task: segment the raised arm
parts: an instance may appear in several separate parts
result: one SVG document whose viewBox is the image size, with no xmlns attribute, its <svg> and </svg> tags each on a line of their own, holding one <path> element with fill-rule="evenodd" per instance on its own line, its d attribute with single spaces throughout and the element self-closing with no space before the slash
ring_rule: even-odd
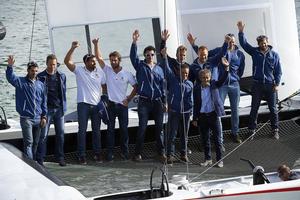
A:
<svg viewBox="0 0 300 200">
<path fill-rule="evenodd" d="M 15 61 L 13 54 L 12 56 L 11 54 L 8 58 L 8 65 L 6 71 L 6 77 L 9 83 L 15 87 L 19 87 L 20 85 L 19 77 L 15 75 L 14 71 L 13 73 L 13 68 Z"/>
<path fill-rule="evenodd" d="M 244 29 L 245 25 L 242 21 L 238 21 L 237 24 L 237 25 L 239 32 L 238 34 L 239 38 L 239 42 L 241 46 L 248 54 L 252 55 L 253 51 L 255 51 L 255 48 L 248 43 L 244 34 Z"/>
<path fill-rule="evenodd" d="M 99 38 L 96 38 L 92 40 L 92 42 L 94 46 L 95 56 L 101 68 L 104 68 L 105 64 L 104 60 L 101 53 L 99 45 Z"/>
<path fill-rule="evenodd" d="M 133 39 L 130 51 L 130 59 L 132 64 L 136 71 L 138 68 L 139 62 L 140 62 L 137 52 L 137 43 L 136 45 L 138 38 L 139 40 L 140 35 L 138 30 L 135 30 L 132 35 L 132 41 Z"/>
<path fill-rule="evenodd" d="M 79 41 L 73 41 L 71 47 L 67 53 L 64 59 L 64 62 L 70 71 L 72 72 L 74 71 L 76 66 L 75 65 L 73 61 L 72 60 L 72 56 L 75 49 L 80 46 L 78 42 Z"/>
<path fill-rule="evenodd" d="M 230 64 L 226 58 L 224 57 L 221 58 L 222 67 L 224 67 L 225 71 L 224 75 L 223 73 L 219 80 L 216 81 L 216 85 L 217 87 L 221 87 L 227 78 L 228 76 L 229 68 Z"/>
<path fill-rule="evenodd" d="M 167 48 L 163 48 L 161 51 L 162 58 L 163 58 L 161 67 L 163 68 L 165 72 L 167 77 L 170 78 L 172 76 L 174 76 L 174 74 L 170 67 L 169 66 L 169 62 L 167 56 Z"/>
<path fill-rule="evenodd" d="M 208 58 L 208 61 L 213 64 L 214 67 L 217 67 L 219 62 L 220 62 L 220 59 L 226 54 L 228 46 L 228 44 L 231 40 L 232 38 L 228 36 L 225 36 L 225 39 L 223 44 L 221 48 L 220 48 L 218 53 L 215 53 L 217 54 L 213 56 Z"/>
<path fill-rule="evenodd" d="M 197 38 L 196 37 L 192 37 L 194 36 L 190 33 L 187 34 L 187 39 L 192 47 L 195 53 L 197 54 L 198 52 L 198 47 L 195 43 L 195 42 Z"/>
</svg>

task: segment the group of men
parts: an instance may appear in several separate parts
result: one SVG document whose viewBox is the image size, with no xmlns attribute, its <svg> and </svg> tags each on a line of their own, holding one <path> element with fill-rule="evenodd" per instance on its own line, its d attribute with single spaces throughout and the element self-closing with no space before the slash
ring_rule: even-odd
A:
<svg viewBox="0 0 300 200">
<path fill-rule="evenodd" d="M 99 102 L 105 101 L 108 116 L 106 144 L 107 148 L 106 160 L 112 161 L 114 157 L 113 152 L 115 136 L 115 120 L 117 116 L 121 133 L 121 155 L 124 160 L 129 159 L 128 144 L 128 104 L 134 96 L 138 94 L 138 111 L 139 123 L 133 160 L 141 162 L 144 138 L 150 114 L 154 112 L 156 147 L 159 160 L 165 163 L 173 163 L 175 159 L 175 140 L 178 132 L 180 135 L 180 159 L 188 163 L 187 150 L 187 138 L 191 116 L 193 115 L 193 125 L 197 126 L 202 137 L 205 159 L 201 166 L 209 166 L 213 164 L 211 153 L 210 137 L 213 137 L 216 149 L 216 167 L 223 167 L 222 154 L 224 150 L 221 118 L 224 114 L 224 101 L 228 94 L 232 112 L 231 118 L 232 138 L 234 142 L 242 143 L 238 134 L 239 124 L 239 116 L 238 109 L 240 94 L 239 81 L 243 74 L 245 65 L 245 57 L 235 44 L 235 38 L 233 34 L 227 34 L 222 46 L 210 51 L 204 46 L 195 46 L 195 38 L 190 34 L 186 37 L 199 56 L 194 61 L 190 66 L 185 60 L 187 50 L 186 46 L 178 46 L 175 59 L 167 55 L 166 42 L 170 35 L 166 29 L 162 33 L 161 54 L 163 58 L 163 62 L 159 64 L 155 63 L 156 49 L 152 46 L 148 46 L 143 50 L 144 59 L 140 60 L 137 53 L 137 42 L 140 37 L 139 30 L 134 30 L 132 37 L 132 43 L 130 51 L 130 60 L 136 72 L 135 76 L 121 66 L 121 56 L 119 52 L 115 51 L 109 54 L 110 66 L 105 63 L 100 51 L 98 38 L 93 40 L 95 54 L 86 54 L 83 58 L 84 66 L 76 65 L 72 60 L 73 51 L 80 46 L 78 42 L 74 41 L 66 55 L 64 61 L 69 70 L 75 74 L 77 85 L 77 103 L 78 125 L 77 143 L 78 159 L 81 164 L 86 164 L 86 133 L 89 117 L 91 121 L 94 157 L 96 162 L 102 162 L 100 125 Z M 16 108 L 20 116 L 20 122 L 24 140 L 24 152 L 27 157 L 35 160 L 42 165 L 46 154 L 46 144 L 50 123 L 54 122 L 56 135 L 56 158 L 60 166 L 65 166 L 63 146 L 64 142 L 64 114 L 66 110 L 66 76 L 57 70 L 57 60 L 55 55 L 49 55 L 46 60 L 47 69 L 37 75 L 38 67 L 34 62 L 27 63 L 27 77 L 17 77 L 13 72 L 14 57 L 9 56 L 6 74 L 8 80 L 16 89 Z M 237 25 L 239 32 L 239 41 L 241 46 L 252 58 L 253 64 L 252 68 L 253 74 L 252 99 L 249 123 L 249 131 L 251 135 L 255 134 L 257 114 L 263 94 L 266 98 L 271 114 L 272 135 L 279 140 L 278 121 L 278 115 L 276 107 L 276 92 L 280 83 L 281 71 L 279 56 L 268 43 L 268 39 L 265 35 L 257 37 L 258 48 L 251 46 L 245 39 L 243 22 L 239 21 Z M 165 133 L 163 129 L 163 113 L 167 110 L 169 131 Z M 129 83 L 133 88 L 128 96 L 127 90 Z"/>
</svg>

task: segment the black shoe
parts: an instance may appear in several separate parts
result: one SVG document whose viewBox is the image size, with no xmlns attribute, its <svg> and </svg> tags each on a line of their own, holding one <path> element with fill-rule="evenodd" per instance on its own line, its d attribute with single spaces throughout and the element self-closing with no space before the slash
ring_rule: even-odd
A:
<svg viewBox="0 0 300 200">
<path fill-rule="evenodd" d="M 133 161 L 140 162 L 142 161 L 142 158 L 140 154 L 137 155 L 136 154 L 133 158 Z"/>
<path fill-rule="evenodd" d="M 165 154 L 161 154 L 158 156 L 158 160 L 163 163 L 167 162 L 167 158 Z"/>
<path fill-rule="evenodd" d="M 121 159 L 125 161 L 129 159 L 128 154 L 121 153 L 120 155 Z"/>
<path fill-rule="evenodd" d="M 96 153 L 93 158 L 96 163 L 102 163 L 103 161 L 102 156 L 100 154 Z"/>
<path fill-rule="evenodd" d="M 172 163 L 176 161 L 174 160 L 176 160 L 174 156 L 171 155 L 167 157 L 167 164 L 174 164 Z"/>
<path fill-rule="evenodd" d="M 66 166 L 66 164 L 64 160 L 60 160 L 58 164 L 60 164 L 58 165 L 62 167 Z"/>
<path fill-rule="evenodd" d="M 187 156 L 185 155 L 181 155 L 180 158 L 181 161 L 185 162 L 189 162 L 189 160 Z"/>
<path fill-rule="evenodd" d="M 43 161 L 37 161 L 37 162 L 40 166 L 45 167 L 43 163 Z"/>
<path fill-rule="evenodd" d="M 254 139 L 255 130 L 251 129 L 248 129 L 248 138 L 249 136 L 251 141 L 252 140 Z"/>
<path fill-rule="evenodd" d="M 232 140 L 234 143 L 238 143 L 238 144 L 242 143 L 242 141 L 239 136 L 240 135 L 234 135 L 232 136 Z"/>
<path fill-rule="evenodd" d="M 79 160 L 79 164 L 83 165 L 87 165 L 86 157 L 80 157 Z"/>
</svg>

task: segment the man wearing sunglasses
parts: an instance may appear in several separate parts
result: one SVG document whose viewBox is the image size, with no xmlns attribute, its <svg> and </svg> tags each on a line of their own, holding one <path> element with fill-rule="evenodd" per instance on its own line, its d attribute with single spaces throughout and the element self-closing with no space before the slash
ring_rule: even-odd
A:
<svg viewBox="0 0 300 200">
<path fill-rule="evenodd" d="M 77 136 L 77 148 L 79 159 L 79 163 L 84 165 L 87 164 L 86 159 L 86 133 L 89 117 L 91 120 L 91 124 L 93 136 L 93 140 L 94 160 L 97 162 L 102 162 L 101 149 L 101 140 L 100 129 L 101 121 L 100 117 L 98 113 L 98 109 L 97 105 L 100 100 L 101 94 L 101 86 L 105 85 L 106 80 L 104 72 L 101 68 L 96 66 L 96 59 L 94 55 L 90 54 L 86 54 L 83 58 L 84 66 L 77 66 L 72 60 L 72 56 L 75 49 L 79 47 L 78 41 L 73 41 L 70 49 L 65 57 L 64 62 L 70 71 L 74 73 L 76 77 L 77 87 L 77 108 L 78 120 L 79 128 Z"/>
<path fill-rule="evenodd" d="M 6 77 L 8 82 L 16 88 L 16 109 L 20 116 L 20 123 L 22 131 L 23 139 L 23 143 L 24 153 L 27 158 L 35 160 L 38 143 L 39 141 L 41 128 L 45 127 L 47 118 L 46 119 L 47 109 L 47 103 L 44 85 L 42 82 L 37 79 L 38 67 L 37 63 L 33 62 L 29 62 L 27 65 L 27 75 L 24 77 L 19 77 L 14 74 L 13 68 L 15 61 L 14 56 L 8 56 L 8 64 L 6 72 Z"/>
<path fill-rule="evenodd" d="M 258 47 L 254 47 L 250 45 L 247 41 L 244 32 L 245 25 L 242 21 L 238 21 L 237 25 L 239 32 L 239 40 L 240 44 L 245 51 L 252 57 L 252 68 L 253 76 L 252 95 L 251 108 L 248 127 L 249 131 L 249 134 L 254 135 L 257 124 L 257 116 L 260 103 L 263 97 L 265 97 L 271 114 L 271 120 L 272 135 L 275 139 L 279 139 L 278 118 L 278 113 L 276 105 L 277 97 L 277 93 L 281 78 L 282 73 L 279 55 L 273 50 L 272 46 L 268 45 L 268 37 L 264 35 L 258 36 L 256 40 L 257 40 Z"/>
<path fill-rule="evenodd" d="M 136 71 L 136 75 L 138 86 L 138 92 L 139 98 L 138 107 L 139 125 L 137 134 L 134 161 L 141 161 L 142 159 L 141 153 L 143 148 L 144 138 L 145 133 L 150 113 L 154 113 L 155 129 L 155 134 L 157 146 L 157 150 L 159 157 L 160 161 L 165 162 L 166 160 L 164 142 L 163 140 L 164 136 L 162 129 L 163 129 L 163 118 L 164 106 L 163 101 L 164 93 L 163 89 L 164 75 L 163 70 L 160 66 L 155 63 L 155 48 L 152 46 L 148 46 L 144 49 L 143 53 L 145 58 L 144 60 L 140 60 L 137 53 L 137 42 L 140 36 L 139 31 L 135 30 L 132 36 L 133 41 L 131 46 L 130 55 L 131 62 L 133 66 Z"/>
</svg>

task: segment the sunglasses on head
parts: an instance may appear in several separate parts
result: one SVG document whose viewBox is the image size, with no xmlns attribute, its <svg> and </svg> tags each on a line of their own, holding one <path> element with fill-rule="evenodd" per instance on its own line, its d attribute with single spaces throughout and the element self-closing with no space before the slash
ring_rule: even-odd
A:
<svg viewBox="0 0 300 200">
<path fill-rule="evenodd" d="M 233 33 L 229 33 L 225 36 L 234 37 L 234 34 Z"/>
<path fill-rule="evenodd" d="M 94 57 L 94 55 L 92 54 L 87 54 L 84 59 L 84 63 L 86 63 L 89 59 Z"/>
</svg>

